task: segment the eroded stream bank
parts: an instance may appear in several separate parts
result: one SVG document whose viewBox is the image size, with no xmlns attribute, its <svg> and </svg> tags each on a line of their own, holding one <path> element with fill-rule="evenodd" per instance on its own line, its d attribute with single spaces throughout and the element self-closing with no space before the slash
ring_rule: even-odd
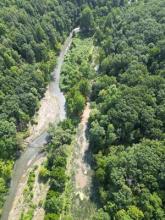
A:
<svg viewBox="0 0 165 220">
<path fill-rule="evenodd" d="M 88 120 L 90 115 L 90 111 L 91 111 L 89 102 L 87 102 L 86 106 L 83 113 L 81 121 L 78 128 L 77 134 L 74 151 L 73 153 L 72 168 L 73 193 L 71 212 L 74 220 L 78 220 L 91 219 L 91 218 L 95 211 L 95 207 L 94 202 L 93 204 L 90 197 L 91 195 L 92 179 L 91 158 L 91 153 L 89 147 L 89 143 L 86 135 L 87 129 Z"/>
</svg>

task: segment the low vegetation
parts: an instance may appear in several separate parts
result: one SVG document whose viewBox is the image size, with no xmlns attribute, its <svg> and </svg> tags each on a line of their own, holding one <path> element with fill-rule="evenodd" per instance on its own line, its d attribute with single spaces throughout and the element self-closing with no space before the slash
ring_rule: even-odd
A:
<svg viewBox="0 0 165 220">
<path fill-rule="evenodd" d="M 73 42 L 71 48 L 69 52 L 66 56 L 61 75 L 61 88 L 64 93 L 65 93 L 66 100 L 67 116 L 75 120 L 79 118 L 84 108 L 86 101 L 88 94 L 89 96 L 90 85 L 89 80 L 93 78 L 95 74 L 90 64 L 90 62 L 92 62 L 93 45 L 92 38 L 86 38 L 82 35 L 78 35 L 80 36 L 73 38 Z"/>
</svg>

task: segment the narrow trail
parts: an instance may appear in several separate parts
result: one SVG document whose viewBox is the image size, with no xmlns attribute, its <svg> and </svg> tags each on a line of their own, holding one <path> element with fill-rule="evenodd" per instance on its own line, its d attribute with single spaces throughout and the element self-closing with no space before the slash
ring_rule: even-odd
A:
<svg viewBox="0 0 165 220">
<path fill-rule="evenodd" d="M 89 163 L 88 165 L 85 156 L 85 154 L 88 149 L 89 145 L 87 141 L 85 131 L 86 133 L 87 124 L 90 112 L 90 106 L 88 102 L 83 113 L 81 122 L 79 126 L 78 131 L 77 143 L 80 147 L 76 153 L 75 165 L 76 165 L 75 184 L 76 189 L 83 192 L 84 188 L 86 188 L 88 184 L 89 180 L 89 176 L 87 175 L 90 168 Z"/>
<path fill-rule="evenodd" d="M 87 103 L 82 116 L 81 123 L 79 124 L 76 141 L 76 144 L 74 148 L 72 167 L 73 177 L 72 175 L 73 183 L 73 197 L 72 199 L 73 201 L 71 209 L 72 216 L 74 220 L 89 220 L 92 216 L 95 210 L 95 206 L 90 199 L 91 189 L 92 179 L 91 158 L 91 154 L 89 148 L 89 143 L 86 137 L 86 133 L 88 121 L 90 113 L 90 104 L 88 101 Z"/>
</svg>

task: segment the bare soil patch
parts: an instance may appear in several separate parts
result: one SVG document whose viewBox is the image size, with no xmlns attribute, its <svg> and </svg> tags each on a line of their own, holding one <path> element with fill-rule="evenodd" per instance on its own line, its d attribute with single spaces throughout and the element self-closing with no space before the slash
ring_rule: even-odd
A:
<svg viewBox="0 0 165 220">
<path fill-rule="evenodd" d="M 42 133 L 44 131 L 48 129 L 49 128 L 49 124 L 54 122 L 59 118 L 59 114 L 60 110 L 59 109 L 59 105 L 57 99 L 57 97 L 53 95 L 52 94 L 50 90 L 49 85 L 42 100 L 41 99 L 39 111 L 36 114 L 34 118 L 36 122 L 37 120 L 37 124 L 31 125 L 29 125 L 29 130 L 30 134 L 28 138 L 25 141 L 29 143 Z"/>
</svg>

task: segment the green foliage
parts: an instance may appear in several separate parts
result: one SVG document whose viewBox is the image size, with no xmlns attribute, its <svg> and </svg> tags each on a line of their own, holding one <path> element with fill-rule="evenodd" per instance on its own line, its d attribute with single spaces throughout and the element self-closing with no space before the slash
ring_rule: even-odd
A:
<svg viewBox="0 0 165 220">
<path fill-rule="evenodd" d="M 143 219 L 144 215 L 142 211 L 141 211 L 135 206 L 130 206 L 127 212 L 128 212 L 129 216 L 133 219 L 140 219 L 138 220 Z"/>
<path fill-rule="evenodd" d="M 89 57 L 92 52 L 92 41 L 90 38 L 84 39 L 81 36 L 73 38 L 73 42 L 64 62 L 64 66 L 62 70 L 61 88 L 65 93 L 66 97 L 67 113 L 67 119 L 60 123 L 58 126 L 50 128 L 49 135 L 50 133 L 50 143 L 48 146 L 48 158 L 47 162 L 46 167 L 42 169 L 40 173 L 41 179 L 49 179 L 50 187 L 49 191 L 46 198 L 45 205 L 46 214 L 45 219 L 59 219 L 61 214 L 64 210 L 64 203 L 62 195 L 65 189 L 68 178 L 66 174 L 67 158 L 67 149 L 72 143 L 73 138 L 73 134 L 75 134 L 75 124 L 79 119 L 85 105 L 87 96 L 90 90 L 89 80 L 94 74 L 90 65 L 89 64 Z M 66 216 L 65 219 L 71 219 Z"/>
<path fill-rule="evenodd" d="M 45 181 L 48 179 L 49 172 L 48 171 L 44 166 L 41 166 L 40 170 L 39 171 L 39 176 L 40 180 Z"/>
<path fill-rule="evenodd" d="M 107 2 L 94 1 L 93 10 L 92 14 L 94 15 L 96 23 L 95 38 L 94 42 L 99 49 L 99 74 L 92 86 L 92 92 L 91 96 L 93 109 L 89 121 L 89 133 L 90 145 L 92 149 L 95 163 L 94 167 L 95 171 L 95 179 L 98 185 L 99 198 L 103 213 L 108 213 L 111 219 L 129 220 L 136 219 L 164 219 L 164 212 L 163 208 L 164 202 L 164 168 L 161 166 L 164 160 L 165 146 L 163 142 L 165 135 L 164 101 L 165 99 L 164 60 L 164 16 L 163 12 L 164 2 L 161 0 L 152 0 L 148 1 L 143 1 L 133 2 L 128 6 L 123 8 L 126 2 L 122 1 L 105 1 Z"/>
<path fill-rule="evenodd" d="M 121 220 L 144 219 L 164 219 L 164 213 L 163 206 L 165 202 L 164 173 L 164 153 L 165 146 L 163 141 L 165 136 L 165 95 L 164 60 L 165 56 L 164 37 L 164 0 L 133 1 L 129 6 L 125 0 L 64 1 L 47 0 L 35 1 L 17 1 L 1 0 L 0 5 L 0 83 L 1 87 L 0 96 L 0 192 L 0 207 L 2 207 L 10 178 L 14 159 L 19 148 L 17 137 L 17 131 L 25 131 L 28 123 L 38 107 L 38 103 L 43 95 L 54 65 L 54 55 L 59 53 L 60 46 L 66 35 L 76 23 L 82 4 L 83 8 L 79 21 L 82 31 L 87 34 L 95 32 L 94 40 L 99 52 L 99 73 L 96 79 L 90 63 L 92 59 L 92 39 L 79 39 L 75 37 L 62 71 L 61 88 L 66 94 L 68 117 L 73 119 L 65 121 L 50 131 L 51 139 L 48 148 L 48 160 L 45 168 L 41 169 L 40 176 L 44 181 L 50 178 L 50 188 L 45 202 L 46 220 L 59 219 L 63 206 L 61 195 L 64 191 L 67 178 L 65 171 L 67 160 L 66 147 L 71 144 L 74 131 L 73 121 L 81 116 L 90 89 L 89 80 L 93 78 L 91 99 L 93 108 L 89 121 L 89 135 L 90 145 L 93 151 L 95 168 L 95 177 L 97 181 L 101 208 L 93 219 L 117 219 Z M 31 176 L 28 183 L 30 190 L 35 177 Z M 31 217 L 32 211 L 27 215 Z"/>
<path fill-rule="evenodd" d="M 65 4 L 59 1 L 48 1 L 44 0 L 40 1 L 12 1 L 12 3 L 3 0 L 1 1 L 0 18 L 0 36 L 1 40 L 0 49 L 0 68 L 1 74 L 0 78 L 1 90 L 1 98 L 0 117 L 8 121 L 13 121 L 19 131 L 26 129 L 28 121 L 34 114 L 38 107 L 38 102 L 44 94 L 45 88 L 50 77 L 49 76 L 55 63 L 55 54 L 59 52 L 59 48 L 56 49 L 56 45 L 62 43 L 66 35 L 72 28 L 76 19 L 75 17 L 77 13 L 76 6 L 76 1 L 74 5 L 70 0 Z"/>
<path fill-rule="evenodd" d="M 117 220 L 131 220 L 131 218 L 130 217 L 124 209 L 122 209 L 118 211 L 115 217 L 116 217 Z"/>
<path fill-rule="evenodd" d="M 97 212 L 96 214 L 95 212 L 95 216 L 91 219 L 94 220 L 110 220 L 110 215 L 109 217 L 108 213 L 105 212 L 101 209 L 100 208 Z"/>
<path fill-rule="evenodd" d="M 91 38 L 87 38 L 85 39 L 81 36 L 77 37 L 74 37 L 73 42 L 71 46 L 71 48 L 66 57 L 62 71 L 61 87 L 62 89 L 66 94 L 66 101 L 67 111 L 68 117 L 70 117 L 77 120 L 80 116 L 84 108 L 87 96 L 88 96 L 90 90 L 89 79 L 93 78 L 94 74 L 94 72 L 90 64 L 89 65 L 90 56 L 92 56 L 93 49 L 92 40 Z"/>
<path fill-rule="evenodd" d="M 32 191 L 35 179 L 35 175 L 34 171 L 31 171 L 28 178 L 27 185 L 29 187 L 29 191 Z"/>
<path fill-rule="evenodd" d="M 43 96 L 47 85 L 50 79 L 50 74 L 54 67 L 56 62 L 56 55 L 58 55 L 60 49 L 59 47 L 63 42 L 66 37 L 75 25 L 81 8 L 77 1 L 68 0 L 67 2 L 52 0 L 29 1 L 25 0 L 17 1 L 19 0 L 1 0 L 0 3 L 0 86 L 0 162 L 2 158 L 8 165 L 8 160 L 15 160 L 20 148 L 17 138 L 17 132 L 26 132 L 28 123 L 35 113 L 39 106 L 39 101 Z M 2 207 L 9 183 L 8 182 L 12 171 L 8 172 L 9 177 L 4 177 L 1 170 L 0 173 L 0 177 L 2 184 L 2 188 L 0 188 L 0 210 Z"/>
<path fill-rule="evenodd" d="M 5 159 L 14 157 L 18 148 L 16 138 L 16 128 L 13 122 L 9 122 L 5 120 L 1 120 L 0 123 L 0 154 L 1 158 Z"/>
<path fill-rule="evenodd" d="M 29 208 L 31 209 L 29 210 L 25 213 L 21 213 L 21 215 L 20 220 L 32 220 L 33 218 L 34 213 L 34 209 L 33 208 Z"/>
<path fill-rule="evenodd" d="M 96 155 L 96 170 L 95 174 L 98 181 L 100 185 L 100 191 L 101 201 L 104 205 L 105 210 L 108 211 L 112 218 L 115 214 L 117 219 L 127 219 L 128 215 L 130 217 L 128 219 L 143 219 L 144 216 L 147 219 L 162 219 L 163 215 L 163 211 L 162 202 L 165 200 L 162 196 L 161 192 L 164 188 L 163 184 L 164 180 L 163 174 L 164 170 L 162 164 L 164 160 L 165 146 L 163 142 L 145 140 L 140 143 L 127 148 L 127 150 L 123 147 L 111 147 L 107 156 L 104 156 L 100 154 Z M 149 207 L 151 208 L 149 212 Z"/>
<path fill-rule="evenodd" d="M 73 137 L 74 131 L 75 133 L 71 120 L 67 119 L 62 122 L 56 127 L 50 129 L 50 134 L 51 138 L 50 143 L 47 150 L 48 150 L 48 157 L 47 161 L 46 166 L 45 168 L 42 168 L 42 172 L 40 172 L 41 177 L 45 179 L 49 179 L 49 181 L 50 187 L 46 198 L 45 205 L 46 214 L 45 219 L 59 219 L 59 217 L 63 209 L 63 201 L 61 196 L 65 189 L 66 182 L 68 177 L 67 177 L 66 173 L 67 159 L 67 147 L 71 144 Z"/>
<path fill-rule="evenodd" d="M 83 32 L 87 32 L 87 33 L 92 30 L 94 29 L 94 19 L 92 10 L 88 7 L 87 7 L 83 9 L 82 14 L 80 20 L 80 27 Z"/>
<path fill-rule="evenodd" d="M 11 160 L 6 160 L 0 159 L 0 196 L 1 194 L 0 199 L 0 215 L 1 215 L 3 204 L 4 206 L 4 200 L 7 193 L 8 188 L 10 180 L 13 167 L 13 161 Z"/>
<path fill-rule="evenodd" d="M 59 218 L 60 216 L 56 214 L 52 213 L 49 213 L 45 215 L 44 220 L 59 220 Z"/>
<path fill-rule="evenodd" d="M 99 125 L 97 121 L 93 121 L 91 124 L 91 127 L 89 131 L 90 135 L 90 141 L 92 145 L 92 147 L 98 150 L 100 147 L 104 145 L 105 133 L 105 132 L 104 128 Z"/>
<path fill-rule="evenodd" d="M 140 219 L 139 220 L 144 218 L 144 216 L 143 212 L 139 210 L 136 206 L 130 206 L 128 210 L 129 211 L 125 211 L 124 209 L 119 210 L 116 215 L 115 218 L 115 219 L 120 220 L 130 220 L 134 219 L 136 220 Z"/>
<path fill-rule="evenodd" d="M 85 104 L 85 99 L 82 94 L 78 91 L 74 92 L 76 91 L 71 91 L 67 97 L 67 102 L 68 114 L 71 115 L 80 115 L 82 112 L 84 108 Z"/>
<path fill-rule="evenodd" d="M 33 190 L 35 179 L 35 174 L 33 169 L 29 174 L 27 184 L 23 192 L 24 196 L 24 202 L 27 203 L 31 203 L 31 202 L 33 198 Z M 25 217 L 28 216 L 30 215 L 28 213 L 34 213 L 30 211 L 32 211 L 30 208 L 29 212 L 25 214 L 25 216 L 23 214 L 23 216 L 25 219 L 29 217 Z"/>
</svg>

